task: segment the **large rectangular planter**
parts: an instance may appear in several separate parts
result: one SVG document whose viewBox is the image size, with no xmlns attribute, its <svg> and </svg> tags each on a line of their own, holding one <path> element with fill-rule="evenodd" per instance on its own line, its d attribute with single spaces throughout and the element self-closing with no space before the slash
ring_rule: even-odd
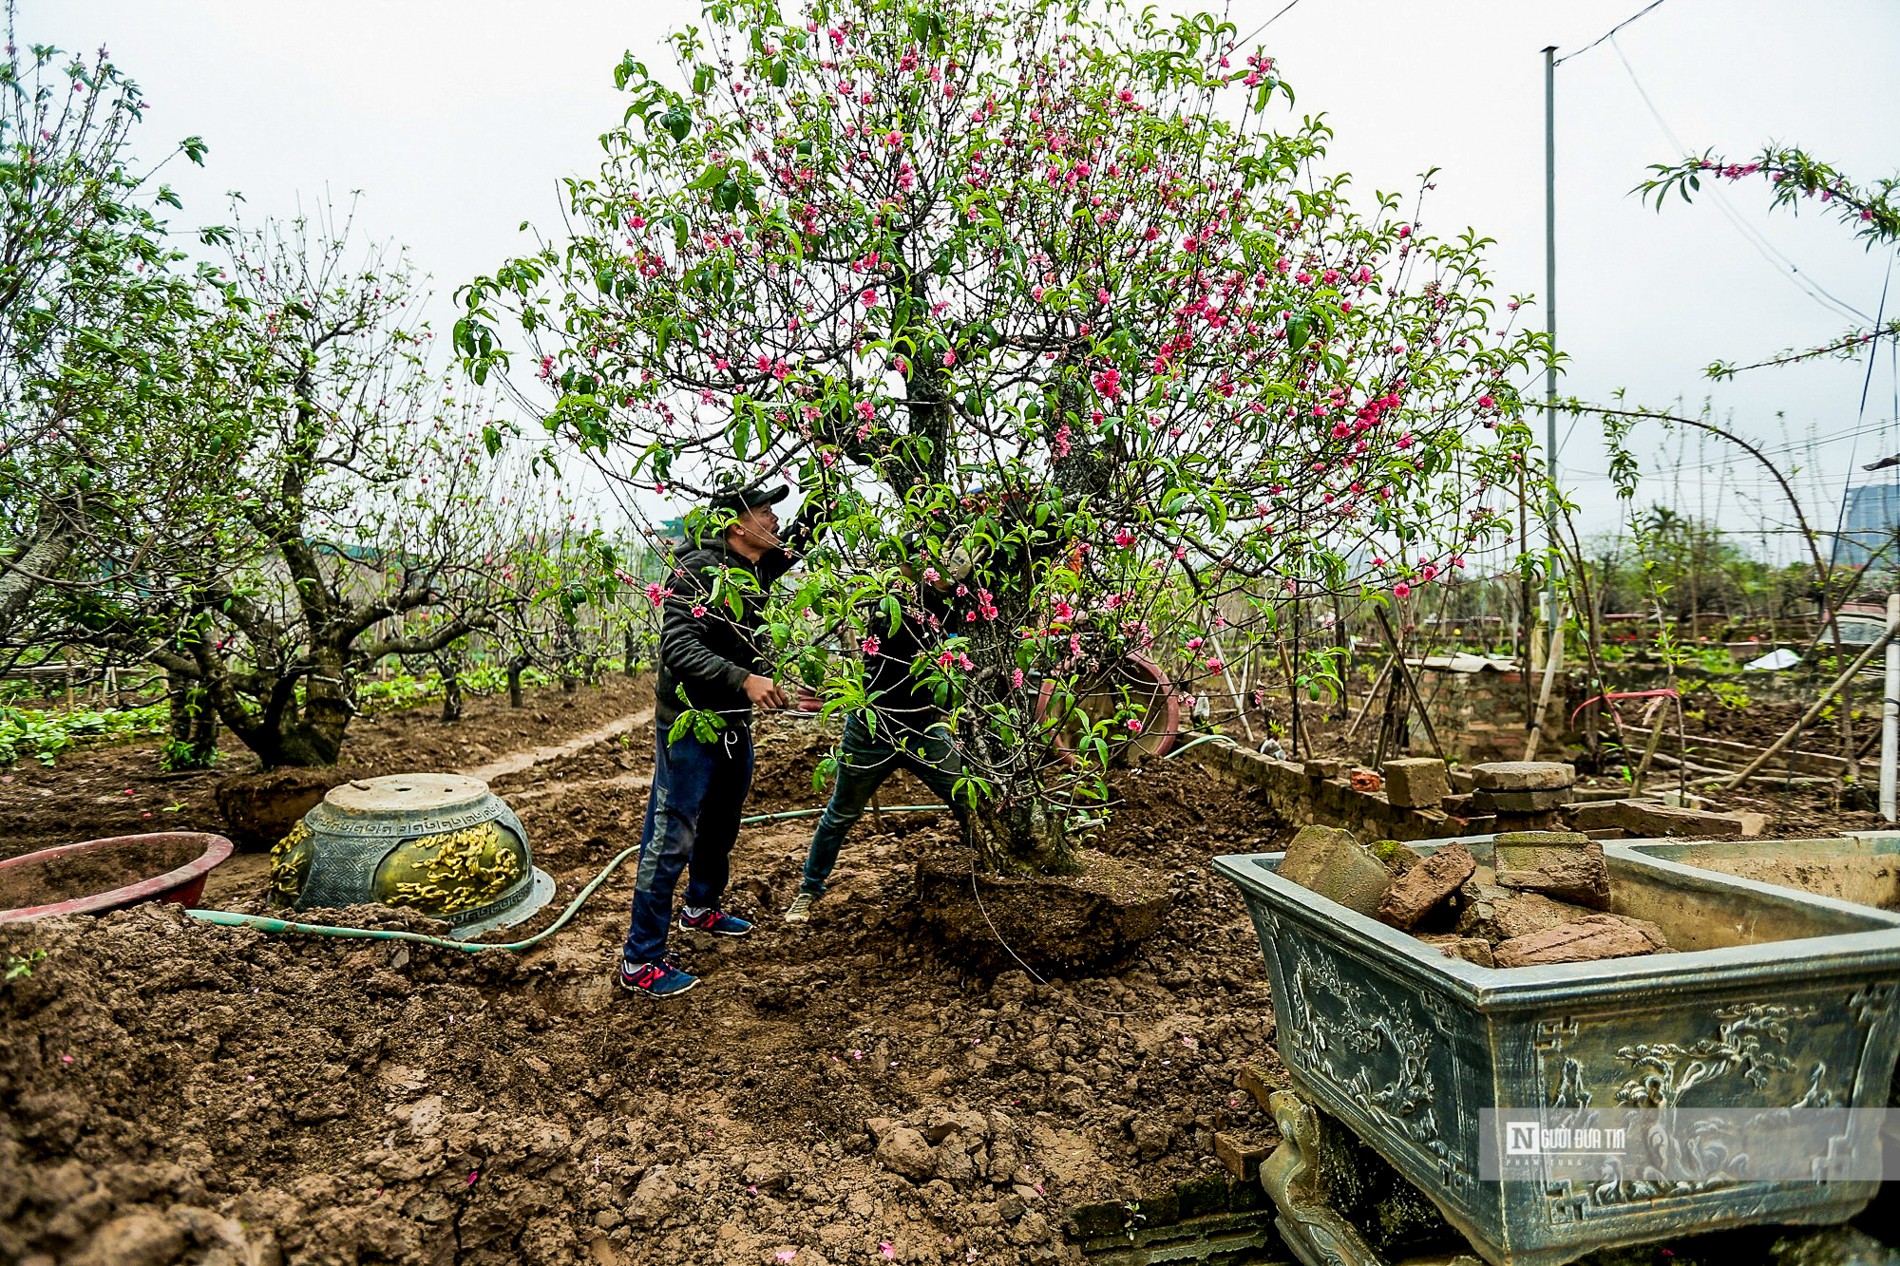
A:
<svg viewBox="0 0 1900 1266">
<path fill-rule="evenodd" d="M 1349 1127 L 1427 1195 L 1486 1259 L 1501 1266 L 1555 1266 L 1595 1249 L 1744 1224 L 1844 1221 L 1865 1206 L 1877 1181 L 1775 1183 L 1716 1171 L 1689 1189 L 1620 1173 L 1605 1181 L 1486 1181 L 1480 1178 L 1480 1110 L 1558 1110 L 1608 1119 L 1635 1101 L 1676 1109 L 1762 1110 L 1825 1102 L 1837 1107 L 1884 1107 L 1900 1040 L 1900 916 L 1688 867 L 1608 845 L 1616 912 L 1654 920 L 1681 953 L 1553 966 L 1497 970 L 1465 962 L 1277 876 L 1281 854 L 1220 857 L 1214 863 L 1244 894 L 1271 973 L 1279 1052 L 1300 1092 Z M 1835 1141 L 1834 1158 L 1879 1156 L 1879 1117 L 1869 1113 Z M 1488 865 L 1488 840 L 1461 841 Z"/>
</svg>

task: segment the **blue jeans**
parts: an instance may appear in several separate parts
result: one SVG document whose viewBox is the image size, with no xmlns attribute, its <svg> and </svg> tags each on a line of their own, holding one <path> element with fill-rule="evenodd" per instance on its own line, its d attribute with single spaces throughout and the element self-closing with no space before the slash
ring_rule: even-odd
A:
<svg viewBox="0 0 1900 1266">
<path fill-rule="evenodd" d="M 963 821 L 966 811 L 954 796 L 954 786 L 961 773 L 961 761 L 946 724 L 939 722 L 922 731 L 899 730 L 880 720 L 876 735 L 855 713 L 845 723 L 836 783 L 809 845 L 800 891 L 815 897 L 823 894 L 849 828 L 862 816 L 873 795 L 899 766 L 911 771 Z"/>
<path fill-rule="evenodd" d="M 692 870 L 684 904 L 700 908 L 718 907 L 728 881 L 730 855 L 753 774 L 753 749 L 749 728 L 732 724 L 712 743 L 704 743 L 689 734 L 668 745 L 662 730 L 656 745 L 653 780 L 642 839 L 630 925 L 623 952 L 629 963 L 659 962 L 665 950 L 676 887 L 683 871 Z"/>
</svg>

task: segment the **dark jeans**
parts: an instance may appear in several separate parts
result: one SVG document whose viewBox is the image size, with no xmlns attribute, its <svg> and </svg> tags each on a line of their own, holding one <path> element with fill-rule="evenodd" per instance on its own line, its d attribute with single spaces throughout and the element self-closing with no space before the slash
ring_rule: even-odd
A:
<svg viewBox="0 0 1900 1266">
<path fill-rule="evenodd" d="M 732 724 L 712 743 L 704 743 L 689 734 L 668 745 L 662 729 L 656 749 L 653 779 L 641 845 L 630 926 L 624 948 L 625 959 L 634 963 L 659 962 L 665 949 L 676 887 L 682 872 L 690 866 L 691 876 L 684 904 L 702 908 L 718 906 L 729 879 L 729 860 L 753 773 L 753 746 L 748 728 Z"/>
<path fill-rule="evenodd" d="M 947 726 L 940 722 L 921 732 L 898 729 L 880 721 L 875 736 L 856 714 L 848 716 L 843 735 L 836 783 L 810 843 L 800 891 L 815 896 L 822 895 L 849 829 L 863 814 L 873 795 L 898 767 L 909 769 L 963 821 L 965 810 L 952 793 L 961 771 L 961 761 Z"/>
</svg>

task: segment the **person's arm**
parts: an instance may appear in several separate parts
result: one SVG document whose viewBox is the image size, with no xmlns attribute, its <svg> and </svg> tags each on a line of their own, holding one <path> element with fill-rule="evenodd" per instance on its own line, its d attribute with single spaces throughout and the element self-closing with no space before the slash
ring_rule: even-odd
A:
<svg viewBox="0 0 1900 1266">
<path fill-rule="evenodd" d="M 830 527 L 839 500 L 826 486 L 820 485 L 807 495 L 794 521 L 782 536 L 780 546 L 761 557 L 758 564 L 762 586 L 768 586 L 789 571 L 799 557 L 809 550 Z"/>
<path fill-rule="evenodd" d="M 713 579 L 704 564 L 690 564 L 679 569 L 677 591 L 665 598 L 660 646 L 662 660 L 669 669 L 682 677 L 742 692 L 756 707 L 783 708 L 789 701 L 774 680 L 730 660 L 713 648 L 709 635 L 714 621 L 725 618 L 712 604 Z M 704 613 L 695 615 L 696 605 Z"/>
<path fill-rule="evenodd" d="M 712 621 L 722 617 L 711 605 L 712 579 L 700 563 L 684 563 L 677 572 L 675 590 L 664 600 L 660 650 L 662 660 L 671 671 L 686 679 L 741 690 L 751 671 L 720 654 L 711 644 Z M 693 614 L 697 606 L 704 614 Z"/>
</svg>

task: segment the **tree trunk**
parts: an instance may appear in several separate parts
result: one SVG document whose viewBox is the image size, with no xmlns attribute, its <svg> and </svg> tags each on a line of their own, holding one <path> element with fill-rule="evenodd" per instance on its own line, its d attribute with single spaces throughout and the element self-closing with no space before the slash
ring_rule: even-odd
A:
<svg viewBox="0 0 1900 1266">
<path fill-rule="evenodd" d="M 575 674 L 575 662 L 579 640 L 574 624 L 570 621 L 561 626 L 555 649 L 559 670 L 559 682 L 563 694 L 575 693 L 579 684 Z"/>
<path fill-rule="evenodd" d="M 0 562 L 0 635 L 4 635 L 44 583 L 44 578 L 58 571 L 72 553 L 79 537 L 64 509 L 50 502 L 42 509 L 34 536 Z"/>
<path fill-rule="evenodd" d="M 522 674 L 531 662 L 526 655 L 515 655 L 506 664 L 508 694 L 510 707 L 516 709 L 524 707 L 522 683 Z"/>
<path fill-rule="evenodd" d="M 636 638 L 632 626 L 628 626 L 623 629 L 623 674 L 630 679 L 636 676 Z"/>
<path fill-rule="evenodd" d="M 464 704 L 461 672 L 465 655 L 460 646 L 452 646 L 437 653 L 434 657 L 436 667 L 443 686 L 443 703 L 440 719 L 445 724 L 458 721 L 462 718 Z"/>
<path fill-rule="evenodd" d="M 1017 797 L 980 802 L 971 817 L 970 837 L 986 870 L 999 874 L 1075 874 L 1081 870 L 1075 847 L 1060 813 L 1053 812 L 1033 792 Z"/>
<path fill-rule="evenodd" d="M 162 766 L 167 771 L 209 769 L 215 760 L 218 729 L 218 718 L 207 691 L 201 682 L 167 672 L 166 677 L 169 739 L 163 751 Z"/>
<path fill-rule="evenodd" d="M 349 697 L 347 672 L 341 652 L 328 647 L 316 653 L 317 670 L 304 679 L 305 697 L 302 709 L 287 708 L 282 712 L 275 739 L 266 736 L 263 747 L 275 749 L 268 753 L 253 746 L 268 769 L 283 766 L 308 767 L 336 764 L 354 708 Z"/>
</svg>

